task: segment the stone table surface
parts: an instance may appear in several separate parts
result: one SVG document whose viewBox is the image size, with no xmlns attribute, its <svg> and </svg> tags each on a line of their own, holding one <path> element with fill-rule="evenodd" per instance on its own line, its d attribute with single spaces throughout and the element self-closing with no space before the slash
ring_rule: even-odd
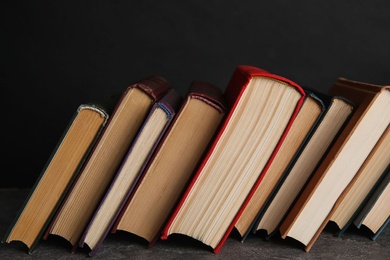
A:
<svg viewBox="0 0 390 260">
<path fill-rule="evenodd" d="M 213 253 L 211 249 L 203 244 L 188 237 L 177 235 L 170 236 L 166 241 L 159 240 L 153 247 L 148 249 L 145 241 L 125 232 L 119 232 L 108 236 L 100 249 L 93 258 L 98 259 L 373 259 L 390 259 L 390 227 L 388 226 L 380 235 L 376 241 L 372 241 L 364 232 L 355 228 L 350 228 L 340 237 L 335 236 L 328 226 L 323 232 L 309 252 L 305 252 L 302 245 L 291 239 L 282 240 L 279 236 L 267 241 L 256 235 L 251 235 L 242 244 L 234 231 L 232 233 L 218 254 Z M 21 242 L 0 243 L 0 259 L 82 259 L 89 258 L 87 249 L 81 248 L 74 253 L 70 253 L 70 244 L 60 237 L 50 236 L 48 240 L 40 242 L 31 255 L 27 253 L 27 248 Z M 25 189 L 2 189 L 0 193 L 0 234 L 2 239 L 30 190 Z"/>
</svg>

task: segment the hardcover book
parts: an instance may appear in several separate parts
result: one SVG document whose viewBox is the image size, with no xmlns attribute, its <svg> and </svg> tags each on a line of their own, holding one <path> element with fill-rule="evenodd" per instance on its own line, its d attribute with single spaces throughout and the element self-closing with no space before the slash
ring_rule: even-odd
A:
<svg viewBox="0 0 390 260">
<path fill-rule="evenodd" d="M 88 253 L 91 256 L 95 255 L 99 247 L 102 245 L 103 241 L 111 229 L 113 224 L 142 174 L 149 160 L 152 156 L 157 146 L 176 114 L 177 110 L 181 104 L 181 100 L 180 95 L 173 89 L 167 93 L 167 94 L 154 104 L 152 108 L 130 148 L 112 182 L 94 215 L 88 225 L 79 243 L 80 247 L 84 247 L 84 243 L 92 250 Z"/>
<path fill-rule="evenodd" d="M 315 126 L 324 110 L 324 105 L 321 99 L 312 92 L 305 89 L 306 97 L 304 102 L 284 141 L 275 157 L 266 174 L 257 188 L 248 204 L 235 225 L 235 227 L 241 236 L 241 241 L 244 241 L 247 236 L 251 231 L 254 221 L 261 210 L 264 206 L 275 187 L 282 177 L 286 169 L 304 143 L 310 133 Z"/>
<path fill-rule="evenodd" d="M 171 85 L 163 78 L 158 76 L 152 76 L 131 85 L 123 92 L 107 124 L 107 125 L 89 156 L 80 173 L 68 192 L 66 197 L 54 217 L 44 235 L 44 239 L 47 239 L 50 234 L 60 236 L 69 242 L 72 246 L 72 252 L 78 247 L 78 243 L 89 221 L 97 207 L 128 149 L 133 140 L 155 101 L 159 100 L 167 91 L 171 89 Z"/>
<path fill-rule="evenodd" d="M 347 124 L 314 174 L 295 203 L 280 227 L 280 231 L 283 238 L 288 236 L 302 243 L 305 247 L 305 251 L 309 251 L 328 222 L 332 214 L 332 210 L 338 198 L 354 177 L 390 123 L 390 87 L 370 84 L 354 81 L 343 78 L 338 78 L 331 88 L 329 94 L 343 96 L 351 100 L 355 103 L 357 107 Z"/>
<path fill-rule="evenodd" d="M 256 67 L 243 65 L 236 68 L 224 93 L 230 108 L 229 112 L 211 147 L 170 218 L 162 233 L 162 239 L 167 239 L 169 234 L 178 233 L 183 234 L 198 240 L 211 247 L 215 253 L 218 253 L 232 230 L 240 215 L 270 166 L 285 138 L 304 100 L 305 93 L 301 87 L 290 80 Z"/>
<path fill-rule="evenodd" d="M 302 189 L 310 178 L 310 177 L 322 160 L 338 135 L 350 117 L 354 110 L 354 106 L 351 101 L 339 96 L 331 96 L 317 92 L 316 95 L 319 95 L 325 106 L 325 111 L 314 129 L 311 133 L 306 143 L 303 148 L 286 170 L 279 183 L 258 215 L 254 223 L 252 231 L 254 232 L 263 231 L 268 239 L 278 232 L 279 227 L 284 218 Z"/>
<path fill-rule="evenodd" d="M 160 144 L 132 194 L 128 199 L 112 230 L 114 233 L 118 230 L 129 232 L 146 240 L 150 248 L 159 237 L 162 229 L 199 163 L 218 129 L 226 113 L 226 107 L 222 92 L 219 88 L 206 82 L 196 81 L 191 84 L 187 96 L 169 129 Z"/>
<path fill-rule="evenodd" d="M 93 103 L 80 105 L 74 114 L 54 150 L 32 188 L 21 209 L 4 238 L 2 242 L 21 241 L 26 245 L 29 253 L 32 253 L 42 236 L 45 230 L 70 186 L 73 181 L 76 177 L 102 130 L 106 124 L 110 113 L 111 113 L 117 99 L 113 98 L 104 103 Z"/>
</svg>

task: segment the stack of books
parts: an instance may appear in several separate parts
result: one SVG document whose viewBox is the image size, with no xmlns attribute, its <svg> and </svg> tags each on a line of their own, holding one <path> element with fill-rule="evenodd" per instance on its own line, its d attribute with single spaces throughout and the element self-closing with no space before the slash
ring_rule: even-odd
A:
<svg viewBox="0 0 390 260">
<path fill-rule="evenodd" d="M 253 66 L 241 65 L 234 70 L 225 91 L 210 83 L 201 81 L 192 82 L 185 97 L 181 97 L 166 79 L 160 76 L 152 76 L 132 84 L 121 93 L 104 101 L 83 104 L 78 108 L 2 242 L 22 241 L 31 253 L 40 241 L 54 235 L 60 236 L 71 244 L 71 251 L 87 246 L 90 257 L 97 253 L 107 235 L 121 230 L 143 238 L 149 247 L 161 239 L 168 239 L 171 234 L 181 234 L 200 241 L 215 253 L 220 251 L 233 229 L 237 230 L 243 242 L 250 233 L 270 239 L 274 236 L 289 237 L 300 242 L 308 252 L 328 222 L 337 225 L 340 237 L 351 224 L 368 232 L 374 241 L 389 221 L 390 207 L 389 168 L 390 160 L 390 86 L 375 85 L 338 77 L 326 94 L 299 85 L 288 79 Z"/>
</svg>

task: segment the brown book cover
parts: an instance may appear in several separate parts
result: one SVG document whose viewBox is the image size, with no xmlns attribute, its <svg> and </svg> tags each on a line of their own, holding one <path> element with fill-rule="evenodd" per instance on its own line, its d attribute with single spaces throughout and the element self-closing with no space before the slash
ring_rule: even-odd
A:
<svg viewBox="0 0 390 260">
<path fill-rule="evenodd" d="M 161 230 L 195 170 L 218 129 L 225 115 L 226 109 L 225 101 L 222 92 L 218 87 L 204 81 L 194 81 L 191 85 L 187 95 L 175 119 L 160 144 L 132 194 L 128 199 L 126 204 L 113 227 L 112 232 L 114 233 L 118 230 L 129 232 L 145 239 L 150 248 L 159 237 Z"/>
<path fill-rule="evenodd" d="M 332 213 L 332 209 L 337 199 L 350 182 L 363 163 L 390 122 L 390 87 L 370 84 L 354 81 L 339 77 L 330 89 L 329 94 L 343 96 L 354 102 L 357 107 L 354 113 L 349 121 L 314 174 L 282 224 L 280 230 L 282 237 L 292 237 L 301 242 L 305 245 L 305 250 L 309 251 L 326 225 Z"/>
<path fill-rule="evenodd" d="M 128 86 L 121 96 L 103 132 L 100 136 L 94 148 L 88 157 L 86 162 L 77 178 L 71 187 L 59 209 L 55 215 L 44 235 L 44 239 L 47 239 L 50 234 L 57 235 L 67 240 L 72 246 L 72 251 L 76 250 L 79 240 L 105 192 L 111 180 L 118 168 L 125 154 L 154 103 L 162 97 L 172 87 L 167 80 L 159 76 L 152 76 Z"/>
</svg>

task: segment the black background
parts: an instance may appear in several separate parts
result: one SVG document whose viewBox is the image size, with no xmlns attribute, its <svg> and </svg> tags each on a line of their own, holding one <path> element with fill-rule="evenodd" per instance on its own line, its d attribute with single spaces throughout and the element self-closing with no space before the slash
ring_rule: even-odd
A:
<svg viewBox="0 0 390 260">
<path fill-rule="evenodd" d="M 237 65 L 243 64 L 256 66 L 288 78 L 302 85 L 326 92 L 338 76 L 379 84 L 390 84 L 390 11 L 388 1 L 334 1 L 274 1 L 213 1 L 209 0 L 187 1 L 57 1 L 33 1 L 1 0 L 0 5 L 1 23 L 0 27 L 1 145 L 1 188 L 12 187 L 31 187 L 37 178 L 78 105 L 123 90 L 127 85 L 152 74 L 158 74 L 168 79 L 184 97 L 191 82 L 196 79 L 208 81 L 225 89 L 232 73 Z"/>
</svg>

